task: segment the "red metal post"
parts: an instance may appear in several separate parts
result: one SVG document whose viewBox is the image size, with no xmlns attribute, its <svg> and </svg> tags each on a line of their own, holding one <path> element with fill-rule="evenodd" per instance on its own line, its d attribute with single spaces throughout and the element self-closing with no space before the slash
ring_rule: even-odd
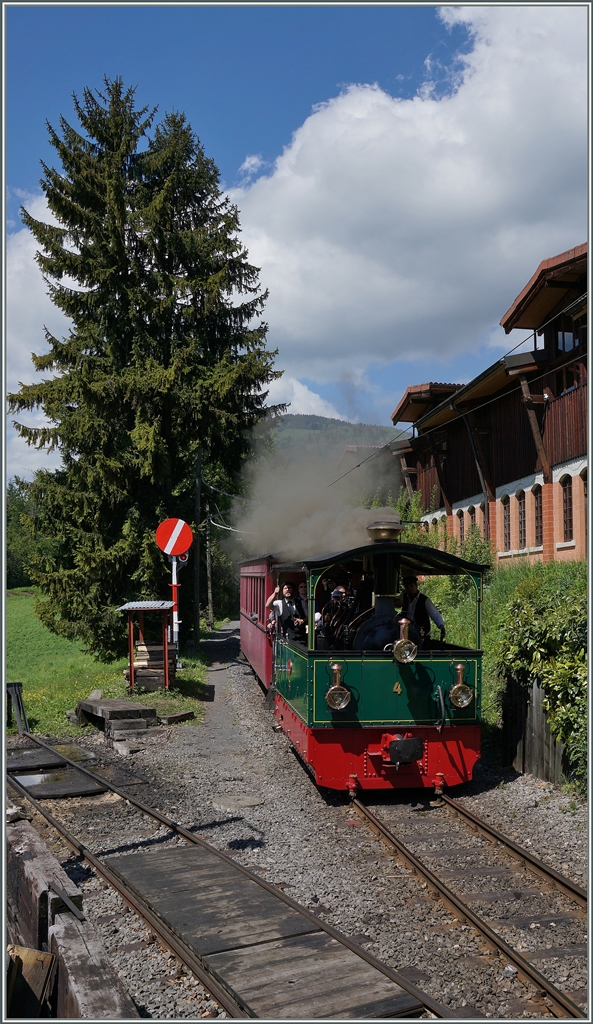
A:
<svg viewBox="0 0 593 1024">
<path fill-rule="evenodd" d="M 133 692 L 134 688 L 134 630 L 133 611 L 128 611 L 128 620 L 129 628 L 128 632 L 129 656 L 129 673 L 130 691 Z"/>
<path fill-rule="evenodd" d="M 167 611 L 163 611 L 162 617 L 163 625 L 163 665 L 165 689 L 169 690 L 169 675 L 168 652 L 168 626 L 167 621 L 168 615 Z"/>
</svg>

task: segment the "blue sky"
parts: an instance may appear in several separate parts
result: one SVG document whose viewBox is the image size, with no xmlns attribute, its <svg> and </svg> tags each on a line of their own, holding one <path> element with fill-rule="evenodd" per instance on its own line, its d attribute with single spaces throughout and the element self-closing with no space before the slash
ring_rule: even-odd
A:
<svg viewBox="0 0 593 1024">
<path fill-rule="evenodd" d="M 467 381 L 520 339 L 505 339 L 496 324 L 542 259 L 586 240 L 586 8 L 559 5 L 545 7 L 263 6 L 43 5 L 6 7 L 6 140 L 8 203 L 8 382 L 33 379 L 29 352 L 43 350 L 42 323 L 60 328 L 35 268 L 33 242 L 18 220 L 19 202 L 41 214 L 39 159 L 56 163 L 47 141 L 46 119 L 56 127 L 61 113 L 73 124 L 72 93 L 100 87 L 104 74 L 137 86 L 138 105 L 184 110 L 241 212 L 244 240 L 270 294 L 267 312 L 270 347 L 279 347 L 278 367 L 286 371 L 272 398 L 292 401 L 292 411 L 314 411 L 385 424 L 407 385 L 425 380 Z M 9 463 L 30 471 L 47 460 L 9 440 Z"/>
<path fill-rule="evenodd" d="M 394 96 L 412 96 L 425 77 L 424 60 L 430 56 L 444 65 L 442 76 L 457 50 L 467 44 L 467 30 L 460 25 L 450 32 L 435 16 L 435 8 L 394 7 L 156 6 L 110 6 L 49 5 L 7 8 L 7 162 L 9 187 L 32 190 L 37 186 L 40 159 L 53 159 L 44 122 L 56 124 L 61 113 L 69 119 L 72 113 L 71 93 L 80 94 L 85 86 L 100 87 L 103 76 L 121 75 L 126 83 L 138 86 L 138 102 L 160 110 L 183 109 L 228 186 L 240 183 L 240 167 L 248 153 L 258 153 L 271 164 L 315 105 L 337 95 L 345 84 L 376 82 Z"/>
</svg>

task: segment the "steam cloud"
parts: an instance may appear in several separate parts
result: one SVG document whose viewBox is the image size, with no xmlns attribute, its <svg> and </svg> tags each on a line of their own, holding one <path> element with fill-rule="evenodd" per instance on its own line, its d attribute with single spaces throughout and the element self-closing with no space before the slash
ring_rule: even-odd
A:
<svg viewBox="0 0 593 1024">
<path fill-rule="evenodd" d="M 237 506 L 233 513 L 233 525 L 242 532 L 241 541 L 247 552 L 243 557 L 272 554 L 286 560 L 321 556 L 372 542 L 365 527 L 378 520 L 394 518 L 394 507 L 361 508 L 362 500 L 376 494 L 379 488 L 385 502 L 388 493 L 397 498 L 402 481 L 399 462 L 389 450 L 377 451 L 377 455 L 335 483 L 331 483 L 371 453 L 369 449 L 343 453 L 343 448 L 324 457 L 312 456 L 309 451 L 298 454 L 281 463 L 277 453 L 274 460 L 255 460 L 247 469 L 248 485 L 245 491 L 250 500 L 259 504 Z"/>
</svg>

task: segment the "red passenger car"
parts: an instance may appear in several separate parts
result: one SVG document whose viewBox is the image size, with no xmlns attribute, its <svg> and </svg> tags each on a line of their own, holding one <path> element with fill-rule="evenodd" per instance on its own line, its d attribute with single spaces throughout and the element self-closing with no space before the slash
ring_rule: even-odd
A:
<svg viewBox="0 0 593 1024">
<path fill-rule="evenodd" d="M 273 591 L 275 586 L 272 574 L 273 559 L 269 556 L 242 563 L 240 582 L 240 636 L 241 650 L 258 677 L 268 689 L 271 684 L 273 669 L 273 637 L 267 630 L 267 620 L 266 601 Z"/>
</svg>

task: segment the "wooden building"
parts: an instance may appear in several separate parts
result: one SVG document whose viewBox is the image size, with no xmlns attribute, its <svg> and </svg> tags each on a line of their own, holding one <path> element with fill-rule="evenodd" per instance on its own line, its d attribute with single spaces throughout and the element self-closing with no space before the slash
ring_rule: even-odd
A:
<svg viewBox="0 0 593 1024">
<path fill-rule="evenodd" d="M 402 469 L 422 492 L 427 522 L 440 523 L 447 534 L 462 540 L 471 525 L 478 525 L 485 538 L 493 541 L 499 560 L 578 559 L 586 558 L 587 454 L 587 247 L 586 243 L 543 261 L 500 322 L 508 335 L 514 330 L 533 331 L 531 345 L 501 358 L 466 385 L 431 383 L 409 386 L 392 416 L 393 424 L 412 423 L 414 437 L 398 444 Z"/>
</svg>

